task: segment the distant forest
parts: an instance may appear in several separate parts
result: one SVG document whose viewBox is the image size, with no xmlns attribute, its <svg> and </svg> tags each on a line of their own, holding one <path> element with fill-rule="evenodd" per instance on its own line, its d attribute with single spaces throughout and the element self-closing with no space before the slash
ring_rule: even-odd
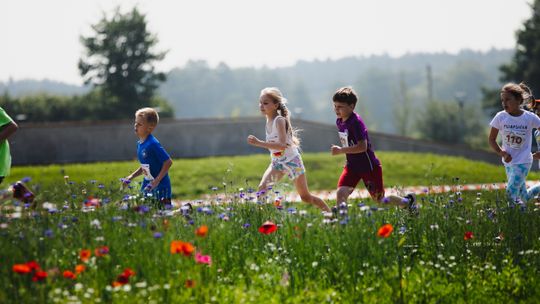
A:
<svg viewBox="0 0 540 304">
<path fill-rule="evenodd" d="M 385 55 L 365 57 L 348 57 L 337 60 L 315 61 L 299 61 L 294 66 L 279 68 L 230 68 L 224 63 L 212 68 L 206 61 L 191 61 L 181 68 L 175 68 L 167 73 L 167 80 L 159 89 L 159 95 L 168 101 L 173 108 L 177 118 L 258 116 L 258 96 L 261 89 L 268 86 L 278 86 L 288 99 L 293 117 L 330 123 L 334 122 L 331 98 L 334 91 L 341 86 L 352 85 L 361 97 L 356 110 L 363 116 L 371 130 L 389 133 L 399 133 L 398 112 L 406 108 L 411 121 L 415 121 L 429 98 L 431 89 L 431 98 L 439 102 L 464 104 L 468 107 L 474 107 L 481 116 L 479 120 L 483 121 L 489 118 L 481 111 L 482 87 L 493 89 L 499 87 L 499 66 L 510 61 L 514 50 L 493 50 L 486 52 L 464 50 L 456 54 L 410 54 L 395 58 Z M 90 88 L 51 81 L 22 80 L 0 83 L 0 93 L 7 93 L 13 96 L 20 96 L 45 92 L 57 95 L 74 95 L 88 92 Z M 431 86 L 428 80 L 428 65 L 431 71 Z"/>
</svg>

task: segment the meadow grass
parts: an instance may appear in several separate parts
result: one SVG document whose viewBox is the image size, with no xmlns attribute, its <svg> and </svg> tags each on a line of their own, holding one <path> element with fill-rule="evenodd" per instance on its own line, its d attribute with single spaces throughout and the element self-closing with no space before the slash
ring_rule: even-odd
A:
<svg viewBox="0 0 540 304">
<path fill-rule="evenodd" d="M 270 303 L 391 303 L 400 302 L 423 303 L 481 303 L 536 302 L 540 294 L 540 211 L 533 201 L 523 205 L 508 204 L 502 190 L 475 192 L 425 193 L 417 198 L 421 205 L 418 215 L 367 200 L 350 200 L 348 205 L 342 205 L 333 217 L 324 217 L 310 205 L 282 201 L 282 195 L 288 186 L 283 183 L 262 196 L 249 191 L 241 172 L 258 171 L 268 165 L 266 156 L 175 161 L 175 165 L 191 165 L 192 170 L 203 167 L 198 173 L 203 185 L 198 185 L 197 179 L 183 181 L 205 193 L 216 193 L 204 205 L 194 206 L 193 211 L 172 214 L 170 210 L 160 210 L 150 197 L 141 197 L 136 188 L 119 190 L 116 171 L 131 170 L 135 163 L 70 165 L 61 167 L 14 168 L 13 180 L 28 175 L 34 179 L 27 184 L 36 192 L 36 207 L 11 200 L 2 203 L 0 218 L 0 292 L 0 303 L 54 302 L 113 303 L 251 303 L 264 301 Z M 381 153 L 382 164 L 395 165 L 393 174 L 386 170 L 387 184 L 404 185 L 450 182 L 457 186 L 464 183 L 500 181 L 502 168 L 453 158 L 399 153 Z M 325 155 L 305 155 L 305 162 L 318 165 L 311 168 L 313 183 L 327 190 L 326 179 L 334 180 L 338 174 L 324 173 L 340 163 Z M 276 224 L 277 231 L 264 235 L 258 230 L 267 220 Z M 394 230 L 385 237 L 377 236 L 383 224 L 391 224 Z M 221 182 L 231 186 L 212 191 L 206 188 Z M 203 224 L 209 228 L 205 236 L 194 233 Z M 170 174 L 177 177 L 190 175 L 179 168 Z M 217 177 L 207 176 L 228 170 L 232 158 L 234 165 L 230 171 Z M 211 256 L 211 265 L 204 259 L 195 255 Z M 182 190 L 188 195 L 199 195 L 197 191 Z M 190 253 L 185 243 L 196 248 Z M 40 266 L 29 268 L 33 260 Z M 175 241 L 185 242 L 180 248 Z M 225 198 L 218 195 L 227 191 Z"/>
<path fill-rule="evenodd" d="M 463 158 L 421 153 L 377 152 L 383 166 L 385 187 L 403 186 L 453 184 L 458 177 L 461 183 L 484 183 L 505 182 L 504 167 L 468 160 Z M 262 175 L 269 163 L 269 156 L 265 154 L 247 156 L 215 157 L 196 159 L 175 159 L 170 174 L 173 196 L 178 199 L 187 199 L 196 198 L 210 191 L 212 187 L 223 188 L 223 184 L 247 188 L 256 188 Z M 47 188 L 63 183 L 64 176 L 69 176 L 72 181 L 81 182 L 95 180 L 103 184 L 120 186 L 119 179 L 128 175 L 138 167 L 137 161 L 120 162 L 14 167 L 11 176 L 4 182 L 9 183 L 27 177 L 33 177 L 35 182 Z M 303 159 L 306 167 L 309 187 L 314 190 L 331 190 L 335 188 L 344 164 L 344 156 L 332 156 L 327 153 L 305 153 Z M 540 176 L 539 172 L 531 172 L 528 178 L 538 180 Z"/>
</svg>

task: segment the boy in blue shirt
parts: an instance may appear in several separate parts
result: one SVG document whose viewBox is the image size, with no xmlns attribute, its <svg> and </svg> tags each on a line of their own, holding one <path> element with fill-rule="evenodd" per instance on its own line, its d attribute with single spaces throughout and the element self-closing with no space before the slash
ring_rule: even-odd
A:
<svg viewBox="0 0 540 304">
<path fill-rule="evenodd" d="M 143 108 L 136 111 L 135 116 L 134 131 L 139 139 L 138 143 L 137 154 L 141 166 L 136 170 L 124 179 L 124 183 L 128 183 L 134 178 L 140 175 L 144 175 L 144 179 L 142 184 L 141 191 L 146 194 L 151 193 L 154 198 L 158 199 L 160 203 L 160 207 L 166 206 L 171 204 L 171 186 L 168 171 L 172 164 L 172 160 L 168 154 L 158 141 L 152 134 L 153 131 L 157 126 L 159 119 L 158 113 L 152 108 Z"/>
</svg>

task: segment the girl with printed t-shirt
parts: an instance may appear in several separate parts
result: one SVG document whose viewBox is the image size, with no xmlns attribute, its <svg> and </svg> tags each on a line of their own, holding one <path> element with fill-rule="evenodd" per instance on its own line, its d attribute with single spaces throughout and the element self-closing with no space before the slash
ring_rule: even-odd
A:
<svg viewBox="0 0 540 304">
<path fill-rule="evenodd" d="M 298 148 L 299 142 L 291 125 L 289 117 L 289 112 L 286 106 L 286 100 L 279 89 L 274 87 L 262 89 L 260 94 L 259 103 L 259 108 L 262 114 L 266 115 L 266 140 L 263 141 L 252 135 L 248 135 L 247 142 L 251 145 L 268 149 L 271 155 L 271 162 L 264 174 L 259 185 L 259 191 L 267 191 L 271 185 L 279 180 L 286 174 L 293 181 L 302 201 L 313 205 L 324 211 L 330 211 L 328 205 L 320 198 L 310 193 L 308 189 L 304 166 Z"/>
<path fill-rule="evenodd" d="M 526 202 L 540 193 L 540 184 L 527 190 L 525 182 L 533 161 L 540 158 L 540 153 L 531 154 L 532 136 L 532 132 L 533 128 L 540 128 L 540 118 L 532 112 L 524 111 L 520 106 L 532 97 L 531 90 L 523 83 L 518 84 L 508 83 L 502 89 L 500 93 L 503 111 L 498 112 L 490 123 L 491 129 L 489 137 L 489 143 L 492 149 L 500 156 L 505 167 L 507 178 L 507 183 L 506 192 L 509 199 L 513 202 L 518 203 L 522 203 Z M 502 147 L 498 144 L 496 140 L 499 133 L 501 134 L 502 142 Z"/>
</svg>

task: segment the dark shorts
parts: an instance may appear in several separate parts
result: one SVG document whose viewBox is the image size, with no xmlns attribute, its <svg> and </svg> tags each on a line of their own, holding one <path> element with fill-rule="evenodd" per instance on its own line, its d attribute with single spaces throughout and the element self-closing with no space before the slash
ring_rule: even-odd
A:
<svg viewBox="0 0 540 304">
<path fill-rule="evenodd" d="M 373 199 L 378 200 L 382 199 L 384 197 L 385 193 L 383 181 L 382 168 L 381 166 L 376 166 L 373 171 L 367 172 L 355 172 L 351 170 L 347 169 L 347 167 L 344 168 L 338 182 L 338 187 L 348 187 L 355 188 L 362 179 L 365 186 Z"/>
</svg>

